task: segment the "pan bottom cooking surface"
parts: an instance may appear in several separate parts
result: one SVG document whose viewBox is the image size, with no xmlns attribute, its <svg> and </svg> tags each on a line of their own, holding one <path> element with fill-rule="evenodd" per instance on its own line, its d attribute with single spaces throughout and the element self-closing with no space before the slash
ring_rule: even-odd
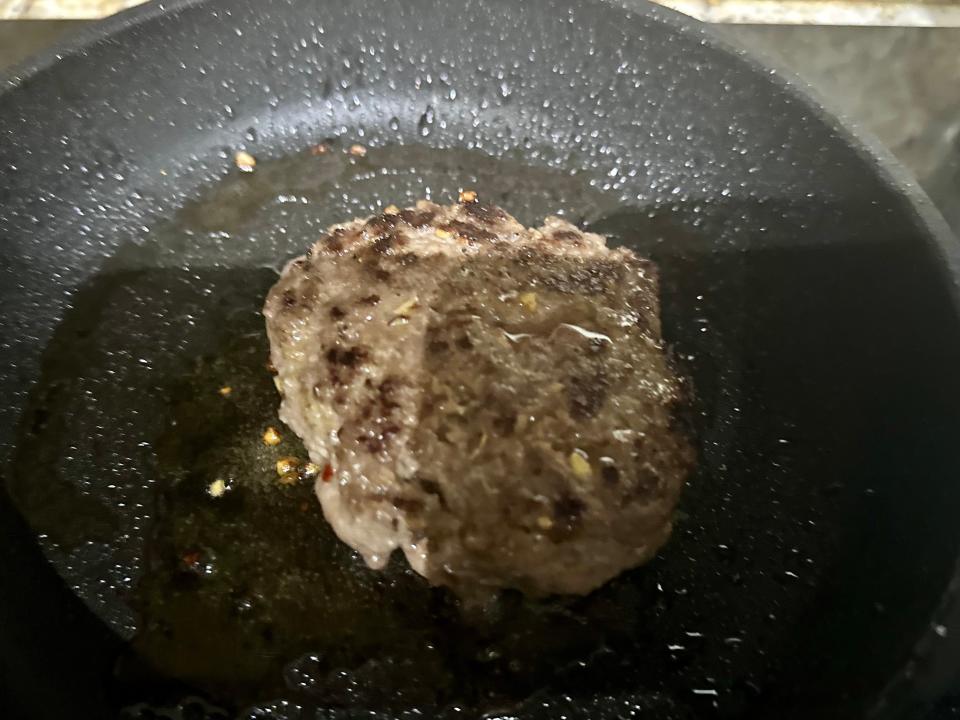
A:
<svg viewBox="0 0 960 720">
<path fill-rule="evenodd" d="M 354 158 L 334 142 L 330 152 L 259 161 L 255 173 L 232 172 L 172 218 L 129 240 L 73 298 L 72 307 L 44 353 L 41 378 L 23 422 L 11 492 L 42 540 L 45 552 L 74 590 L 128 643 L 117 664 L 115 687 L 132 718 L 197 697 L 191 711 L 217 715 L 215 708 L 294 714 L 297 707 L 345 707 L 397 713 L 418 709 L 509 714 L 545 704 L 556 712 L 602 698 L 667 718 L 759 712 L 788 701 L 819 664 L 844 663 L 830 645 L 840 614 L 819 612 L 850 561 L 841 549 L 846 525 L 881 492 L 842 471 L 843 457 L 826 464 L 809 451 L 825 441 L 789 413 L 760 401 L 746 382 L 750 342 L 789 331 L 756 306 L 785 275 L 820 267 L 829 251 L 818 247 L 751 253 L 743 206 L 716 202 L 630 209 L 605 179 L 466 151 L 390 145 Z M 450 202 L 460 188 L 472 188 L 529 224 L 557 212 L 655 259 L 662 273 L 663 324 L 675 361 L 691 381 L 690 433 L 699 446 L 699 469 L 688 483 L 671 542 L 650 565 L 624 574 L 588 597 L 531 601 L 511 592 L 481 613 L 466 618 L 446 590 L 430 588 L 397 557 L 384 574 L 371 571 L 326 526 L 309 482 L 284 488 L 276 483 L 275 460 L 306 451 L 278 421 L 260 307 L 282 261 L 306 247 L 328 224 L 425 197 Z M 900 659 L 882 643 L 862 675 L 865 688 Z M 844 696 L 826 680 L 804 697 L 858 706 L 863 699 L 848 687 Z M 809 217 L 808 206 L 767 208 L 779 217 Z M 260 437 L 269 425 L 280 427 L 283 443 L 268 448 Z M 220 478 L 229 490 L 212 498 L 207 488 Z M 848 257 L 840 263 L 870 263 L 870 257 Z M 840 318 L 824 337 L 844 332 Z M 828 269 L 812 285 L 831 281 Z M 830 222 L 830 207 L 817 210 Z"/>
<path fill-rule="evenodd" d="M 628 10 L 600 0 L 475 0 L 469 3 L 287 0 L 268 14 L 257 0 L 170 0 L 112 20 L 0 86 L 0 265 L 2 470 L 17 507 L 1 492 L 0 715 L 7 717 L 204 717 L 502 717 L 842 719 L 918 704 L 947 692 L 960 650 L 950 617 L 960 536 L 958 257 L 942 223 L 889 162 L 863 145 L 808 97 L 683 18 L 638 1 Z M 686 423 L 698 449 L 698 468 L 684 494 L 673 538 L 656 559 L 587 597 L 528 602 L 512 594 L 473 618 L 396 561 L 383 575 L 371 572 L 330 534 L 306 485 L 277 486 L 277 457 L 304 452 L 283 427 L 284 444 L 268 449 L 260 435 L 277 421 L 259 307 L 283 260 L 303 251 L 328 224 L 425 197 L 449 203 L 467 187 L 530 224 L 558 211 L 659 263 L 665 338 L 692 391 Z M 238 148 L 258 156 L 255 172 L 242 175 L 232 161 Z M 206 490 L 219 478 L 230 489 L 216 500 Z M 326 137 L 331 151 L 313 155 L 308 147 Z M 369 146 L 363 158 L 345 152 L 356 141 Z"/>
</svg>

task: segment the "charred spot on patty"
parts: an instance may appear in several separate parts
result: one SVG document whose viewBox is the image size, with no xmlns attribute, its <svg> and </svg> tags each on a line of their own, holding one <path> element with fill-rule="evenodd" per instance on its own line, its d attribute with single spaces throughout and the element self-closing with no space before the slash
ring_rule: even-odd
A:
<svg viewBox="0 0 960 720">
<path fill-rule="evenodd" d="M 584 420 L 595 417 L 606 401 L 608 385 L 607 378 L 601 368 L 592 373 L 573 376 L 567 381 L 568 405 L 571 417 L 576 420 Z"/>
<path fill-rule="evenodd" d="M 481 228 L 476 225 L 458 220 L 453 220 L 443 225 L 442 229 L 452 233 L 463 237 L 472 243 L 488 242 L 496 239 L 496 234 L 488 230 Z"/>
<path fill-rule="evenodd" d="M 427 210 L 420 210 L 404 209 L 399 213 L 399 217 L 402 221 L 411 226 L 417 228 L 427 226 L 434 218 L 437 213 Z"/>
<path fill-rule="evenodd" d="M 503 210 L 496 206 L 476 201 L 477 202 L 466 203 L 461 206 L 467 214 L 486 224 L 491 224 L 505 219 L 506 215 Z"/>
</svg>

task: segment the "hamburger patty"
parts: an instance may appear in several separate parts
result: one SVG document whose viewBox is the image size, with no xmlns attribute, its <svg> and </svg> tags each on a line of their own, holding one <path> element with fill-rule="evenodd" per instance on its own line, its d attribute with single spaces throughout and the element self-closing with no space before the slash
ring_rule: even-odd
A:
<svg viewBox="0 0 960 720">
<path fill-rule="evenodd" d="M 413 568 L 431 582 L 469 595 L 509 586 L 533 595 L 589 592 L 622 571 L 648 561 L 669 538 L 673 511 L 692 460 L 690 445 L 674 428 L 671 415 L 682 388 L 662 349 L 656 267 L 625 249 L 607 249 L 604 238 L 552 217 L 539 229 L 527 229 L 500 208 L 472 201 L 445 207 L 423 201 L 412 207 L 334 226 L 303 256 L 290 262 L 269 294 L 264 309 L 281 403 L 280 416 L 303 440 L 311 457 L 322 469 L 315 486 L 326 517 L 340 538 L 358 551 L 372 568 L 382 568 L 398 547 Z"/>
</svg>

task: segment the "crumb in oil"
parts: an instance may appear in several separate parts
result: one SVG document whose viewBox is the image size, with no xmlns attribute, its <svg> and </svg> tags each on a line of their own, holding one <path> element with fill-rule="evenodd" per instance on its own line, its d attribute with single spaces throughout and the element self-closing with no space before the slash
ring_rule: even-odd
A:
<svg viewBox="0 0 960 720">
<path fill-rule="evenodd" d="M 299 461 L 296 457 L 290 456 L 279 458 L 276 463 L 276 471 L 278 476 L 283 476 L 298 469 L 299 465 Z"/>
<path fill-rule="evenodd" d="M 225 481 L 221 478 L 217 478 L 208 486 L 207 491 L 210 496 L 214 498 L 222 497 L 227 492 L 227 486 Z"/>
<path fill-rule="evenodd" d="M 256 166 L 257 162 L 254 156 L 244 151 L 238 151 L 235 156 L 235 166 L 242 172 L 247 172 L 245 173 L 253 172 Z"/>
<path fill-rule="evenodd" d="M 295 484 L 299 481 L 299 474 L 294 470 L 289 472 L 288 472 L 281 476 L 278 481 L 282 485 L 287 486 Z"/>
</svg>

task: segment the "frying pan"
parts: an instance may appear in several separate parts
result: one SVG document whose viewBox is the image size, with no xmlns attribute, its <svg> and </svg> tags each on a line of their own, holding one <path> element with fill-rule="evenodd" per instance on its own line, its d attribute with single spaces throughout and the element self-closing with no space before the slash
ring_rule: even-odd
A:
<svg viewBox="0 0 960 720">
<path fill-rule="evenodd" d="M 10 75 L 0 92 L 0 236 L 2 240 L 0 382 L 5 487 L 0 499 L 0 710 L 3 717 L 477 717 L 917 717 L 949 711 L 960 650 L 955 594 L 960 522 L 960 321 L 957 302 L 960 255 L 942 220 L 886 153 L 854 136 L 802 92 L 683 17 L 649 5 L 560 0 L 436 2 L 198 0 L 152 4 L 109 20 Z M 257 485 L 273 458 L 257 436 L 275 418 L 258 309 L 279 262 L 299 251 L 328 223 L 428 196 L 447 201 L 468 186 L 530 223 L 557 211 L 653 258 L 661 269 L 664 328 L 671 352 L 693 390 L 686 424 L 700 451 L 671 540 L 658 558 L 589 596 L 532 603 L 508 594 L 489 618 L 465 619 L 445 592 L 429 589 L 399 563 L 377 576 L 335 542 L 306 494 L 277 494 Z M 219 471 L 234 485 L 219 505 L 203 491 Z M 231 160 L 240 148 L 258 157 L 256 172 L 241 175 Z"/>
</svg>

